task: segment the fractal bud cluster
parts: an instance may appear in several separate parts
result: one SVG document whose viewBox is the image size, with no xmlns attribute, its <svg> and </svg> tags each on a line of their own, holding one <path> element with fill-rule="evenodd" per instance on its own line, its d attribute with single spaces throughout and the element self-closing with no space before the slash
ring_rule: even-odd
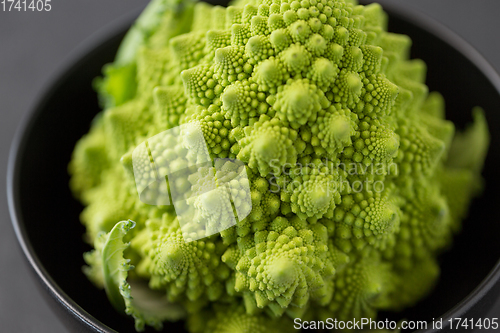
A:
<svg viewBox="0 0 500 333">
<path fill-rule="evenodd" d="M 444 119 L 444 100 L 438 92 L 429 92 L 425 82 L 426 67 L 423 61 L 409 59 L 411 41 L 408 36 L 387 32 L 387 15 L 378 4 L 361 6 L 350 0 L 236 0 L 227 8 L 194 1 L 153 0 L 125 37 L 115 62 L 104 67 L 104 77 L 95 82 L 105 110 L 96 117 L 89 132 L 77 143 L 70 166 L 72 191 L 86 207 L 80 216 L 87 230 L 86 239 L 95 249 L 85 254 L 85 274 L 99 287 L 104 288 L 114 306 L 134 317 L 137 331 L 148 325 L 160 329 L 164 322 L 184 319 L 190 332 L 283 332 L 293 329 L 293 318 L 307 320 L 376 318 L 378 310 L 398 311 L 415 304 L 431 291 L 439 276 L 438 254 L 449 247 L 471 200 L 482 188 L 480 173 L 488 143 L 487 125 L 480 109 L 473 110 L 474 122 L 464 133 L 456 133 L 453 123 Z M 202 131 L 211 159 L 232 159 L 241 161 L 248 177 L 249 197 L 233 203 L 252 208 L 247 217 L 219 233 L 193 241 L 185 241 L 174 207 L 142 202 L 136 188 L 132 159 L 134 149 L 150 137 L 190 122 Z M 207 166 L 199 175 L 167 182 L 169 190 L 202 186 L 206 178 L 224 179 Z M 216 209 L 213 198 L 187 201 L 208 214 Z M 162 157 L 168 159 L 177 147 L 166 145 Z M 146 176 L 154 170 L 142 169 Z"/>
</svg>

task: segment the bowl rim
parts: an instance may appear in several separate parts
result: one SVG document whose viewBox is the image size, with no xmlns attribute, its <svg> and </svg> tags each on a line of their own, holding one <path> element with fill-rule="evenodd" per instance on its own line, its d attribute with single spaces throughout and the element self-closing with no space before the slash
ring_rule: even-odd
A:
<svg viewBox="0 0 500 333">
<path fill-rule="evenodd" d="M 81 42 L 64 58 L 63 63 L 47 80 L 42 91 L 35 96 L 31 105 L 22 117 L 14 136 L 9 150 L 7 170 L 7 192 L 8 206 L 12 224 L 16 237 L 26 260 L 39 281 L 55 301 L 64 307 L 67 312 L 76 319 L 84 323 L 97 332 L 109 333 L 116 331 L 104 324 L 85 310 L 66 294 L 62 288 L 51 277 L 36 254 L 30 241 L 24 224 L 19 201 L 19 190 L 20 166 L 26 144 L 27 136 L 48 102 L 67 78 L 71 76 L 77 67 L 106 42 L 128 30 L 143 10 L 141 6 L 113 20 L 91 34 Z"/>
<path fill-rule="evenodd" d="M 19 189 L 20 165 L 26 143 L 27 137 L 37 118 L 49 100 L 62 84 L 72 73 L 74 68 L 106 42 L 124 32 L 130 27 L 143 9 L 136 9 L 112 21 L 100 29 L 93 33 L 82 42 L 68 55 L 59 68 L 45 83 L 45 88 L 34 98 L 34 102 L 23 116 L 16 131 L 10 147 L 7 170 L 7 192 L 8 206 L 12 224 L 16 237 L 24 255 L 39 281 L 55 301 L 61 304 L 70 315 L 97 332 L 107 333 L 116 331 L 101 322 L 81 307 L 64 292 L 52 278 L 41 263 L 30 242 L 24 225 L 19 202 Z M 379 3 L 387 13 L 398 17 L 433 35 L 459 52 L 475 66 L 488 80 L 500 96 L 500 77 L 498 73 L 480 52 L 459 35 L 442 23 L 409 5 L 389 0 L 360 0 L 359 4 Z M 484 279 L 466 296 L 454 306 L 436 319 L 442 318 L 446 325 L 449 319 L 462 317 L 467 311 L 481 300 L 500 280 L 500 258 Z M 430 333 L 439 332 L 435 328 L 416 331 L 422 333 Z"/>
</svg>

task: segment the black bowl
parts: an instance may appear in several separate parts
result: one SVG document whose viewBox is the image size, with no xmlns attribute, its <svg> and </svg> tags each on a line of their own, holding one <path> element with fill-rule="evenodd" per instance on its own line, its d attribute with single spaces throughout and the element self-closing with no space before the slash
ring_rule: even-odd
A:
<svg viewBox="0 0 500 333">
<path fill-rule="evenodd" d="M 111 26 L 95 40 L 82 47 L 78 57 L 49 88 L 31 115 L 24 122 L 12 146 L 8 175 L 8 191 L 10 212 L 17 237 L 43 293 L 70 330 L 80 332 L 119 332 L 133 331 L 133 321 L 114 311 L 103 292 L 96 289 L 81 272 L 83 262 L 82 253 L 91 249 L 83 241 L 84 227 L 78 222 L 82 206 L 73 199 L 68 187 L 67 167 L 74 145 L 81 136 L 88 131 L 91 120 L 99 111 L 96 94 L 91 87 L 92 79 L 101 74 L 101 66 L 111 61 L 126 31 L 138 13 L 134 13 Z M 430 321 L 434 318 L 444 317 L 445 331 L 448 318 L 480 318 L 486 316 L 500 293 L 500 248 L 497 235 L 500 235 L 500 212 L 498 208 L 500 180 L 496 173 L 497 163 L 500 159 L 500 78 L 482 56 L 460 38 L 439 24 L 418 13 L 410 12 L 402 6 L 391 5 L 385 8 L 390 14 L 390 31 L 408 34 L 413 40 L 412 57 L 424 59 L 428 66 L 428 85 L 430 89 L 440 91 L 447 101 L 447 117 L 461 127 L 471 120 L 470 113 L 473 106 L 480 105 L 485 109 L 491 132 L 491 146 L 483 174 L 487 185 L 483 195 L 474 201 L 461 234 L 456 237 L 454 247 L 441 257 L 442 276 L 434 292 L 416 306 L 401 313 L 382 313 L 380 319 L 402 319 Z M 165 325 L 169 331 L 182 331 L 183 323 Z M 431 326 L 423 332 L 434 332 Z"/>
</svg>

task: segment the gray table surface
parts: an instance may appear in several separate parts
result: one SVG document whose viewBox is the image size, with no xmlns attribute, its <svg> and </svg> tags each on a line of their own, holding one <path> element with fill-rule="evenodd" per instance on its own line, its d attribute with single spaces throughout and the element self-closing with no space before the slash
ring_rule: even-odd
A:
<svg viewBox="0 0 500 333">
<path fill-rule="evenodd" d="M 7 205 L 5 186 L 5 177 L 9 147 L 16 128 L 22 117 L 33 105 L 36 99 L 67 56 L 77 45 L 111 21 L 134 9 L 144 7 L 148 0 L 52 0 L 52 10 L 48 12 L 2 12 L 0 6 L 0 332 L 65 332 L 65 329 L 47 306 L 30 278 L 28 268 L 16 240 L 11 226 Z M 500 72 L 500 41 L 498 37 L 500 30 L 500 0 L 399 0 L 409 6 L 426 13 L 451 28 L 481 52 L 492 64 L 496 70 Z M 500 302 L 489 316 L 500 317 Z M 380 0 L 387 2 L 392 2 L 397 0 Z"/>
</svg>

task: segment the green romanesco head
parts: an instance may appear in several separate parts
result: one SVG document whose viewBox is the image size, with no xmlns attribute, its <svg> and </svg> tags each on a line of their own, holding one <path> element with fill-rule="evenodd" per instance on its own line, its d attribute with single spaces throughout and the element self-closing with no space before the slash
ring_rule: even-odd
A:
<svg viewBox="0 0 500 333">
<path fill-rule="evenodd" d="M 274 332 L 291 330 L 294 318 L 349 320 L 355 318 L 375 318 L 379 310 L 400 310 L 413 304 L 430 292 L 439 275 L 437 255 L 449 246 L 473 196 L 481 190 L 480 172 L 488 145 L 487 123 L 479 109 L 474 112 L 475 124 L 454 140 L 454 124 L 444 119 L 444 101 L 438 93 L 429 93 L 425 81 L 426 66 L 421 60 L 409 60 L 411 41 L 407 36 L 387 32 L 387 16 L 378 4 L 359 6 L 352 0 L 237 0 L 227 8 L 189 0 L 154 0 L 126 37 L 114 63 L 105 67 L 105 77 L 96 82 L 106 110 L 96 118 L 89 133 L 78 142 L 69 168 L 73 193 L 87 206 L 80 217 L 87 229 L 87 239 L 96 249 L 85 255 L 87 276 L 98 286 L 104 288 L 135 319 L 138 330 L 149 324 L 159 329 L 164 321 L 186 318 L 190 332 Z M 169 191 L 190 188 L 201 190 L 212 183 L 223 184 L 240 170 L 225 159 L 236 159 L 243 162 L 249 180 L 237 180 L 250 191 L 214 191 L 186 199 L 184 205 L 195 207 L 200 213 L 188 222 L 193 225 L 207 218 L 207 228 L 220 229 L 222 220 L 235 209 L 245 209 L 249 216 L 207 238 L 186 242 L 175 209 L 169 205 Z M 158 162 L 174 160 L 171 166 L 181 170 L 205 144 L 209 153 L 202 168 L 185 179 L 154 182 L 163 171 L 152 169 L 148 163 L 133 165 L 133 152 L 145 140 L 180 125 L 188 125 L 183 148 L 175 145 L 175 140 L 151 141 L 142 153 Z M 136 227 L 124 229 L 117 222 L 132 219 Z M 235 207 L 219 208 L 230 194 Z M 137 193 L 136 186 L 148 187 L 143 193 Z M 156 296 L 139 296 L 144 289 Z M 144 185 L 133 177 L 140 172 Z"/>
</svg>

